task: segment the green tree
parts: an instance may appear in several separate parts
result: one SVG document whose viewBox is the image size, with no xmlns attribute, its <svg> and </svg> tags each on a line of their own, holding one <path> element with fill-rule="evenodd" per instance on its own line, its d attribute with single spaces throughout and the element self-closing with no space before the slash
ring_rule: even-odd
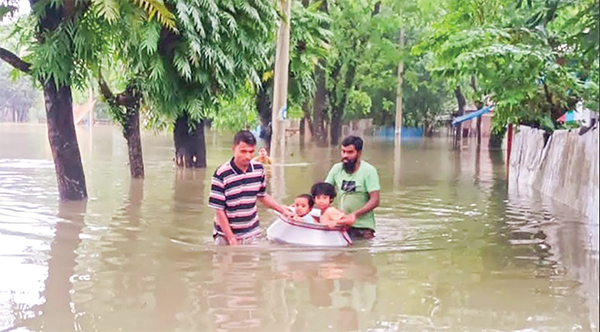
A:
<svg viewBox="0 0 600 332">
<path fill-rule="evenodd" d="M 84 75 L 78 63 L 90 61 L 90 49 L 94 47 L 96 41 L 87 39 L 86 31 L 97 23 L 97 17 L 89 13 L 83 3 L 52 3 L 40 1 L 31 1 L 32 7 L 29 30 L 24 32 L 31 41 L 27 46 L 29 54 L 22 58 L 4 48 L 0 48 L 0 57 L 15 68 L 31 75 L 40 82 L 44 92 L 49 139 L 54 158 L 60 199 L 68 200 L 81 200 L 87 198 L 87 191 L 73 120 L 71 85 L 84 85 Z M 4 1 L 4 8 L 8 8 L 15 1 Z"/>
<path fill-rule="evenodd" d="M 348 103 L 351 92 L 355 89 L 357 70 L 360 64 L 369 61 L 365 55 L 372 44 L 369 42 L 372 34 L 379 32 L 377 22 L 374 18 L 380 11 L 380 2 L 366 1 L 351 2 L 337 1 L 329 1 L 329 13 L 332 20 L 331 29 L 333 33 L 332 51 L 328 59 L 326 88 L 327 86 L 327 102 L 330 112 L 330 144 L 338 145 L 341 134 L 342 122 L 344 111 Z M 317 101 L 324 103 L 324 99 Z"/>
<path fill-rule="evenodd" d="M 494 130 L 501 133 L 508 123 L 530 125 L 551 131 L 556 128 L 556 120 L 580 99 L 593 102 L 588 105 L 597 105 L 598 95 L 597 70 L 598 66 L 597 17 L 598 1 L 581 0 L 567 1 L 516 1 L 468 2 L 450 0 L 445 3 L 450 13 L 434 24 L 434 30 L 426 42 L 415 48 L 416 52 L 432 52 L 436 57 L 430 68 L 435 75 L 445 78 L 448 82 L 465 81 L 475 77 L 478 84 L 479 93 L 491 95 L 495 105 Z"/>
<path fill-rule="evenodd" d="M 379 125 L 395 124 L 394 107 L 398 92 L 402 92 L 401 98 L 404 102 L 405 116 L 410 126 L 423 126 L 430 133 L 439 114 L 448 111 L 444 106 L 449 98 L 445 83 L 441 80 L 433 80 L 426 67 L 429 60 L 423 55 L 411 55 L 410 50 L 413 45 L 420 43 L 425 36 L 429 18 L 434 17 L 438 10 L 434 3 L 426 0 L 407 2 L 389 0 L 391 1 L 367 1 L 348 3 L 330 3 L 330 11 L 333 22 L 332 29 L 335 35 L 331 53 L 328 58 L 329 72 L 327 79 L 328 97 L 325 102 L 329 109 L 331 144 L 337 144 L 341 130 L 341 120 L 350 120 L 369 116 Z M 398 90 L 398 83 L 403 88 Z M 401 41 L 401 30 L 404 36 Z"/>
<path fill-rule="evenodd" d="M 101 61 L 105 38 L 102 29 L 108 26 L 111 20 L 111 12 L 107 10 L 107 1 L 53 1 L 31 0 L 31 13 L 24 21 L 24 25 L 19 27 L 26 53 L 22 58 L 4 48 L 0 48 L 0 57 L 17 69 L 30 75 L 39 82 L 44 93 L 49 139 L 54 160 L 57 177 L 59 196 L 61 200 L 84 200 L 87 196 L 87 189 L 73 120 L 72 87 L 84 88 L 89 80 L 89 69 Z M 143 8 L 144 17 L 149 18 L 156 16 L 160 21 L 166 19 L 156 6 L 161 2 L 152 0 L 135 0 L 134 3 Z M 9 15 L 16 9 L 16 1 L 4 0 L 2 4 L 1 16 Z"/>
<path fill-rule="evenodd" d="M 39 93 L 32 82 L 30 77 L 24 77 L 18 72 L 12 71 L 12 67 L 3 62 L 0 62 L 0 122 L 4 121 L 25 122 L 37 120 L 37 113 L 31 112 L 34 107 L 43 102 Z M 17 36 L 11 35 L 10 31 L 14 29 L 14 25 L 6 25 L 0 28 L 0 39 L 4 42 L 6 47 L 13 49 L 17 47 L 19 41 Z"/>
<path fill-rule="evenodd" d="M 4 121 L 17 122 L 29 122 L 33 120 L 30 111 L 35 104 L 39 97 L 38 92 L 28 78 L 22 77 L 15 79 L 12 78 L 9 68 L 0 63 L 0 122 Z"/>
<path fill-rule="evenodd" d="M 288 97 L 288 115 L 292 115 L 294 109 L 301 109 L 304 118 L 309 123 L 309 129 L 313 135 L 312 115 L 310 109 L 310 104 L 314 98 L 316 88 L 315 71 L 319 65 L 319 61 L 327 57 L 330 47 L 330 39 L 332 35 L 327 27 L 330 22 L 328 15 L 320 11 L 322 2 L 315 2 L 311 4 L 307 1 L 293 1 L 291 9 L 290 54 Z M 272 107 L 271 102 L 272 98 L 273 70 L 275 58 L 275 44 L 271 44 L 270 55 L 270 62 L 261 70 L 262 82 L 260 87 L 256 92 L 255 103 L 264 131 L 260 135 L 270 143 L 270 125 L 272 114 Z M 305 132 L 302 127 L 301 136 Z"/>
<path fill-rule="evenodd" d="M 150 59 L 150 77 L 143 89 L 147 95 L 148 108 L 152 111 L 150 119 L 153 125 L 173 125 L 177 165 L 184 167 L 206 167 L 206 154 L 204 136 L 204 125 L 210 114 L 219 114 L 221 106 L 219 101 L 225 98 L 232 98 L 239 89 L 248 83 L 258 87 L 262 82 L 256 68 L 262 68 L 269 59 L 270 37 L 275 27 L 276 13 L 272 3 L 267 0 L 246 1 L 242 0 L 230 1 L 220 0 L 194 1 L 172 0 L 165 3 L 170 7 L 175 8 L 176 30 L 161 28 L 157 36 L 157 56 Z"/>
<path fill-rule="evenodd" d="M 175 30 L 175 16 L 160 2 L 149 2 L 133 3 L 129 1 L 121 1 L 113 0 L 103 2 L 99 10 L 110 23 L 103 31 L 105 44 L 102 53 L 101 66 L 94 66 L 93 71 L 96 75 L 101 94 L 108 104 L 111 116 L 122 127 L 124 137 L 127 141 L 130 171 L 132 178 L 144 178 L 144 167 L 140 134 L 140 110 L 144 105 L 144 97 L 147 86 L 152 84 L 153 66 L 159 57 L 158 50 L 158 41 L 161 28 Z M 158 20 L 151 20 L 145 19 L 144 7 L 148 12 L 148 18 L 158 15 Z M 108 81 L 103 77 L 103 67 L 108 67 L 105 71 L 109 73 Z M 112 93 L 116 86 L 118 93 Z"/>
<path fill-rule="evenodd" d="M 395 125 L 395 104 L 399 100 L 397 94 L 402 93 L 400 97 L 403 102 L 403 125 L 411 127 L 423 127 L 426 134 L 430 134 L 435 126 L 441 123 L 436 120 L 440 115 L 448 112 L 447 106 L 449 98 L 448 91 L 444 81 L 431 76 L 427 69 L 427 65 L 430 61 L 428 56 L 411 54 L 410 49 L 421 42 L 423 38 L 427 36 L 430 20 L 436 16 L 438 9 L 432 1 L 423 0 L 410 2 L 398 1 L 381 2 L 380 12 L 377 16 L 373 17 L 375 33 L 370 33 L 369 44 L 357 73 L 356 88 L 364 91 L 371 97 L 372 105 L 368 115 L 373 119 L 375 124 L 385 126 Z M 350 119 L 352 115 L 346 110 L 344 114 L 344 118 Z M 404 46 L 401 45 L 400 38 L 402 32 Z M 367 114 L 358 114 L 359 118 Z M 403 73 L 397 73 L 401 68 Z M 401 90 L 397 85 L 401 83 Z"/>
</svg>

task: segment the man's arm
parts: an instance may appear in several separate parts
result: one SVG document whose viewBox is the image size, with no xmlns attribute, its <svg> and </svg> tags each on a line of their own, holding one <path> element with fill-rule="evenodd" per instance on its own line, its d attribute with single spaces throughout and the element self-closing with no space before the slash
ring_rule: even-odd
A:
<svg viewBox="0 0 600 332">
<path fill-rule="evenodd" d="M 292 218 L 294 215 L 294 213 L 284 206 L 278 204 L 271 196 L 267 194 L 266 189 L 266 177 L 263 170 L 262 178 L 261 182 L 261 186 L 257 195 L 257 200 L 259 201 L 268 208 L 272 209 L 280 213 L 288 218 Z"/>
<path fill-rule="evenodd" d="M 268 208 L 272 209 L 289 218 L 291 218 L 294 216 L 293 212 L 288 209 L 284 206 L 283 205 L 279 205 L 270 195 L 266 194 L 262 196 L 258 196 L 258 200 L 264 205 Z"/>
<path fill-rule="evenodd" d="M 379 205 L 380 199 L 380 188 L 379 177 L 376 168 L 371 168 L 368 173 L 365 179 L 365 187 L 369 195 L 369 199 L 366 204 L 344 217 L 339 222 L 348 225 L 353 225 L 356 221 L 357 217 L 367 213 L 375 209 Z"/>
<path fill-rule="evenodd" d="M 365 205 L 344 217 L 339 221 L 339 224 L 343 224 L 350 225 L 355 224 L 357 217 L 367 213 L 373 210 L 379 206 L 380 196 L 380 191 L 374 191 L 369 193 L 369 199 Z"/>
<path fill-rule="evenodd" d="M 215 215 L 217 223 L 225 235 L 225 236 L 227 240 L 230 245 L 238 245 L 238 242 L 230 226 L 229 220 L 228 220 L 224 210 L 220 209 L 215 209 Z"/>
<path fill-rule="evenodd" d="M 216 171 L 211 180 L 211 189 L 209 197 L 209 201 L 208 205 L 214 209 L 215 209 L 215 222 L 221 229 L 225 235 L 226 239 L 230 245 L 237 245 L 238 242 L 230 226 L 229 221 L 225 213 L 226 202 L 225 187 L 222 179 L 218 175 Z"/>
</svg>

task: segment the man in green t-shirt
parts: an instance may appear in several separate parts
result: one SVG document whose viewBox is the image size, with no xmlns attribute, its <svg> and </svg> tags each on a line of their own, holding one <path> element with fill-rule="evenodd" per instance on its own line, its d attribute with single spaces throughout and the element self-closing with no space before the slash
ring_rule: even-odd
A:
<svg viewBox="0 0 600 332">
<path fill-rule="evenodd" d="M 351 225 L 348 233 L 354 239 L 370 239 L 374 237 L 375 229 L 374 209 L 379 205 L 380 191 L 379 177 L 376 168 L 365 161 L 361 161 L 361 154 L 363 146 L 363 141 L 360 137 L 354 136 L 348 136 L 341 142 L 341 152 L 342 162 L 334 165 L 329 172 L 325 181 L 335 186 L 338 193 L 340 209 L 347 213 L 347 216 L 340 220 L 339 224 Z"/>
</svg>

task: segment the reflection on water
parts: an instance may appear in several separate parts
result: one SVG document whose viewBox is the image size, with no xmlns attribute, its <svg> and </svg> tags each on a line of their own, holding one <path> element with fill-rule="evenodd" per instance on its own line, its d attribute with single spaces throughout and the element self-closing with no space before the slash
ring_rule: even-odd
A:
<svg viewBox="0 0 600 332">
<path fill-rule="evenodd" d="M 87 203 L 57 204 L 54 171 L 43 126 L 0 126 L 0 331 L 24 330 L 41 331 L 161 331 L 184 330 L 213 331 L 476 331 L 485 330 L 598 331 L 598 227 L 568 208 L 522 188 L 507 188 L 502 154 L 465 145 L 457 153 L 445 139 L 404 142 L 400 150 L 393 143 L 368 141 L 362 157 L 378 167 L 382 185 L 381 204 L 377 211 L 377 238 L 371 242 L 360 242 L 346 249 L 310 250 L 262 243 L 253 247 L 217 248 L 211 242 L 213 212 L 206 205 L 209 178 L 216 167 L 231 157 L 230 137 L 208 134 L 209 169 L 179 171 L 173 167 L 171 135 L 143 135 L 147 177 L 143 182 L 129 180 L 126 145 L 118 128 L 103 127 L 78 132 L 90 195 Z M 288 144 L 287 166 L 272 166 L 268 191 L 288 205 L 296 195 L 308 191 L 312 183 L 323 179 L 340 154 L 336 149 Z M 260 208 L 263 228 L 269 226 L 275 215 Z"/>
<path fill-rule="evenodd" d="M 80 233 L 84 226 L 84 217 L 86 212 L 87 202 L 67 202 L 59 204 L 58 216 L 63 220 L 56 223 L 54 238 L 50 246 L 50 254 L 47 262 L 48 272 L 42 297 L 45 301 L 40 310 L 42 316 L 29 322 L 27 326 L 32 327 L 31 322 L 36 329 L 45 329 L 59 331 L 69 331 L 75 329 L 74 322 L 75 314 L 72 310 L 72 303 L 70 295 L 73 285 L 71 278 L 74 274 L 76 263 L 76 252 L 80 242 Z"/>
<path fill-rule="evenodd" d="M 394 146 L 394 156 L 393 173 L 393 177 L 394 189 L 397 190 L 399 189 L 401 184 L 400 181 L 401 181 L 400 176 L 402 173 L 401 166 L 402 168 L 402 151 L 401 144 L 398 138 L 397 137 Z"/>
</svg>

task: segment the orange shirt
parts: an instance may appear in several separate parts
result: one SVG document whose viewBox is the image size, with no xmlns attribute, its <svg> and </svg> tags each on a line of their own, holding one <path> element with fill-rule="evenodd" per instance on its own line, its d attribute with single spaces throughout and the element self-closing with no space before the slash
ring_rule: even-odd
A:
<svg viewBox="0 0 600 332">
<path fill-rule="evenodd" d="M 269 157 L 268 156 L 264 157 L 259 157 L 261 156 L 254 158 L 253 160 L 260 163 L 264 165 L 270 165 L 271 163 L 271 161 Z"/>
<path fill-rule="evenodd" d="M 337 222 L 346 215 L 343 211 L 342 211 L 333 207 L 330 207 L 325 210 L 325 212 L 321 215 L 320 219 L 320 223 L 323 224 L 327 225 L 333 222 Z"/>
</svg>

